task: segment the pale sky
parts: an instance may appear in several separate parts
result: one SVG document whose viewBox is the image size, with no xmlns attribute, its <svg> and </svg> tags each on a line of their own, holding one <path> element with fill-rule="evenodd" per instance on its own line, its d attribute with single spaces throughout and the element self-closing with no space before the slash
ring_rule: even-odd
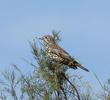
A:
<svg viewBox="0 0 110 100">
<path fill-rule="evenodd" d="M 66 50 L 71 54 L 69 55 L 75 56 L 75 58 L 77 58 L 80 63 L 89 69 L 94 71 L 100 79 L 100 80 L 104 82 L 109 78 L 110 78 L 110 44 L 110 0 L 53 0 L 1 0 L 0 3 L 0 58 L 0 68 L 1 72 L 11 64 L 15 64 L 19 65 L 21 69 L 25 70 L 29 70 L 26 63 L 21 58 L 25 58 L 29 60 L 29 61 L 33 61 L 32 58 L 31 50 L 29 45 L 28 40 L 32 41 L 36 36 L 40 37 L 44 35 L 45 34 L 51 34 L 51 31 L 54 29 L 58 31 L 61 30 L 62 32 L 61 31 L 62 42 L 59 44 Z M 91 82 L 91 83 L 95 84 L 98 82 L 93 82 L 94 77 L 92 73 L 88 73 L 82 70 L 79 69 L 75 71 L 73 70 L 72 69 L 72 73 L 77 73 L 85 76 L 86 80 Z"/>
</svg>

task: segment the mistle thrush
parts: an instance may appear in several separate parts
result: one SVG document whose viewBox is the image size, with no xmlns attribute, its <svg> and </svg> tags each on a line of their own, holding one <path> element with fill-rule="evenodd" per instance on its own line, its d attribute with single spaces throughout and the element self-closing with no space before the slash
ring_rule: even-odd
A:
<svg viewBox="0 0 110 100">
<path fill-rule="evenodd" d="M 77 67 L 78 67 L 84 70 L 89 72 L 89 70 L 88 69 L 84 67 L 79 63 L 72 57 L 64 50 L 58 45 L 56 43 L 53 38 L 53 37 L 50 36 L 50 35 L 46 35 L 41 38 L 40 39 L 45 41 L 46 45 L 45 43 L 45 48 L 47 52 L 47 56 L 51 59 L 65 65 L 69 66 L 70 68 L 77 69 Z"/>
</svg>

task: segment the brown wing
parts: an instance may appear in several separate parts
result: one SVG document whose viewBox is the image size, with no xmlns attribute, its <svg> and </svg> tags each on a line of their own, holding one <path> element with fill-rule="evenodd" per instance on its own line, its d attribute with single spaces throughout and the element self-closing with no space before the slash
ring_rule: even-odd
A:
<svg viewBox="0 0 110 100">
<path fill-rule="evenodd" d="M 72 58 L 71 57 L 67 52 L 57 45 L 54 45 L 51 50 L 51 52 L 57 54 L 57 55 L 62 57 L 63 58 L 68 59 Z"/>
</svg>

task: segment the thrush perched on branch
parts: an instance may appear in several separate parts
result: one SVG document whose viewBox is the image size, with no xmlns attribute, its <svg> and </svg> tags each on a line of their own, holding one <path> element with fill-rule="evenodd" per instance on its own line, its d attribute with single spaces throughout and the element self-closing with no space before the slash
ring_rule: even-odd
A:
<svg viewBox="0 0 110 100">
<path fill-rule="evenodd" d="M 80 64 L 72 57 L 64 50 L 58 45 L 56 43 L 54 39 L 52 39 L 54 38 L 49 35 L 46 35 L 41 38 L 39 39 L 44 40 L 45 44 L 46 42 L 45 47 L 47 52 L 47 56 L 51 59 L 59 63 L 69 66 L 70 68 L 77 69 L 77 67 L 78 67 L 84 70 L 89 72 L 89 70 L 88 69 L 84 67 Z"/>
</svg>

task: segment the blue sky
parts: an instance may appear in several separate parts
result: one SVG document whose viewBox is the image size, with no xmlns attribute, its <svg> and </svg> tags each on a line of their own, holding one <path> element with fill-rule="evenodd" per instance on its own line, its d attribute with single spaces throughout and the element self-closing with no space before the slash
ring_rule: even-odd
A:
<svg viewBox="0 0 110 100">
<path fill-rule="evenodd" d="M 30 70 L 26 66 L 28 65 L 21 58 L 25 58 L 29 60 L 29 61 L 33 61 L 32 58 L 31 51 L 30 47 L 28 43 L 28 40 L 33 40 L 36 36 L 40 37 L 44 35 L 45 34 L 50 34 L 53 29 L 62 31 L 61 33 L 62 41 L 60 44 L 64 49 L 68 51 L 71 55 L 78 59 L 78 61 L 89 69 L 94 71 L 97 74 L 101 81 L 105 82 L 107 80 L 106 79 L 110 78 L 110 58 L 109 60 L 110 54 L 110 5 L 109 7 L 110 1 L 108 0 L 55 0 L 1 0 L 0 3 L 0 58 L 0 71 L 2 71 L 13 63 L 18 65 L 24 70 Z M 72 70 L 72 73 L 77 73 L 85 76 L 85 78 L 93 84 L 97 84 L 96 79 L 95 82 L 93 80 L 95 79 L 92 73 L 87 73 L 79 69 L 79 70 L 76 71 Z"/>
</svg>

